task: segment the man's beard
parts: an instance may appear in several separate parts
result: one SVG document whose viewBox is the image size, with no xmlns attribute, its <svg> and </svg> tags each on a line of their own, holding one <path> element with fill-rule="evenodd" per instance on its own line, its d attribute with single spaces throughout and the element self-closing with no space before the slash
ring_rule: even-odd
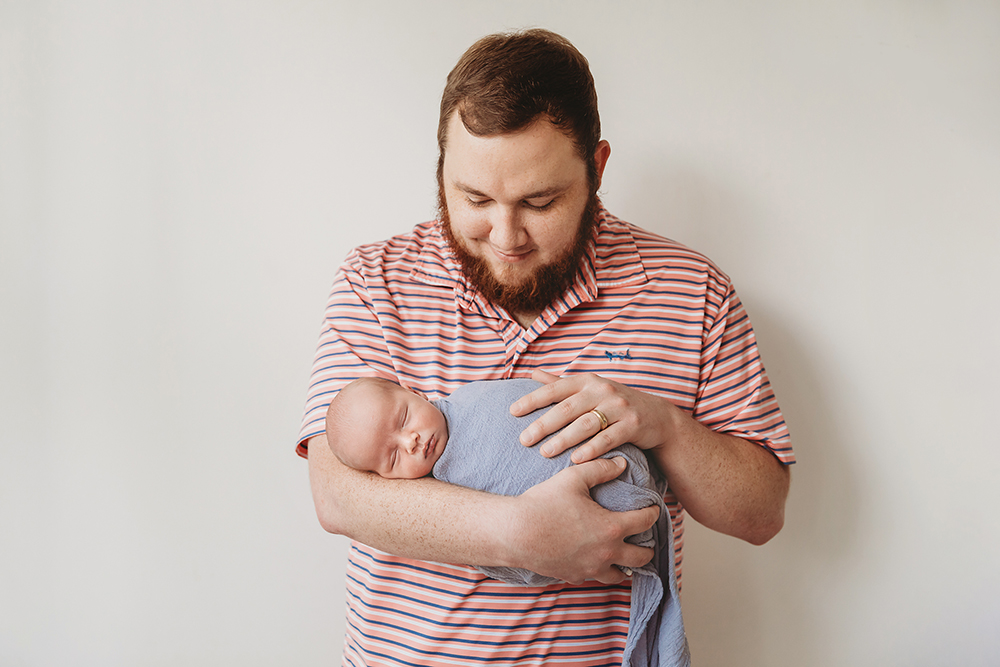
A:
<svg viewBox="0 0 1000 667">
<path fill-rule="evenodd" d="M 552 262 L 538 268 L 519 284 L 511 285 L 500 281 L 484 258 L 472 255 L 459 239 L 453 233 L 444 194 L 439 191 L 439 216 L 445 238 L 458 261 L 467 280 L 488 302 L 513 314 L 538 314 L 565 292 L 574 281 L 579 271 L 589 243 L 595 232 L 599 207 L 599 200 L 595 192 L 590 195 L 581 217 L 579 229 L 572 245 L 563 255 Z"/>
</svg>

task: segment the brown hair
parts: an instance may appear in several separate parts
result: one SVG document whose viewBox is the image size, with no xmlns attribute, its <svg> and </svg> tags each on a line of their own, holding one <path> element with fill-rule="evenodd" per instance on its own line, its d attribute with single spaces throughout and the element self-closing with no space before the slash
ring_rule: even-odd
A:
<svg viewBox="0 0 1000 667">
<path fill-rule="evenodd" d="M 495 34 L 481 38 L 464 53 L 448 76 L 441 103 L 438 131 L 438 179 L 442 177 L 448 120 L 457 111 L 466 129 L 475 136 L 489 136 L 514 132 L 524 128 L 543 115 L 570 137 L 588 168 L 588 178 L 592 191 L 597 189 L 598 177 L 594 158 L 600 139 L 600 124 L 595 86 L 586 58 L 565 38 L 550 31 L 538 28 L 518 32 Z"/>
</svg>

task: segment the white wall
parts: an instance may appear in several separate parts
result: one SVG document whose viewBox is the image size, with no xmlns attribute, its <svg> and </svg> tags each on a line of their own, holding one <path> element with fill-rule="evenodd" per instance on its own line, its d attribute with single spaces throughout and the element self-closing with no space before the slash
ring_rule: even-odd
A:
<svg viewBox="0 0 1000 667">
<path fill-rule="evenodd" d="M 345 541 L 322 534 L 312 514 L 304 464 L 292 451 L 323 301 L 337 264 L 353 244 L 387 237 L 433 215 L 436 107 L 446 71 L 477 36 L 497 30 L 539 24 L 564 33 L 589 57 L 598 83 L 605 134 L 614 148 L 603 189 L 606 204 L 619 215 L 707 252 L 733 276 L 751 313 L 799 455 L 784 532 L 760 549 L 691 526 L 685 568 L 684 608 L 697 665 L 985 665 L 999 662 L 1000 450 L 995 422 L 1000 366 L 1000 5 L 995 2 L 425 2 L 342 3 L 293 0 L 140 2 L 87 0 L 75 3 L 0 0 L 0 665 L 329 665 L 340 655 Z"/>
</svg>

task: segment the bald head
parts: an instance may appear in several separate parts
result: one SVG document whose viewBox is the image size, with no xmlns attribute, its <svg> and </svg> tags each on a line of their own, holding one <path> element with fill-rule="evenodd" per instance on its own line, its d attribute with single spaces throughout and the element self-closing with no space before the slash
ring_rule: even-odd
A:
<svg viewBox="0 0 1000 667">
<path fill-rule="evenodd" d="M 428 475 L 443 451 L 448 437 L 447 424 L 443 414 L 421 395 L 382 378 L 368 377 L 354 381 L 342 389 L 329 405 L 326 418 L 326 432 L 330 450 L 341 463 L 356 470 L 375 472 L 383 477 L 411 479 Z"/>
<path fill-rule="evenodd" d="M 337 394 L 331 402 L 326 415 L 326 429 L 327 439 L 331 450 L 341 463 L 349 467 L 361 470 L 372 470 L 368 455 L 370 441 L 378 425 L 379 409 L 394 391 L 406 391 L 397 384 L 383 378 L 375 377 L 364 377 L 349 383 Z"/>
</svg>

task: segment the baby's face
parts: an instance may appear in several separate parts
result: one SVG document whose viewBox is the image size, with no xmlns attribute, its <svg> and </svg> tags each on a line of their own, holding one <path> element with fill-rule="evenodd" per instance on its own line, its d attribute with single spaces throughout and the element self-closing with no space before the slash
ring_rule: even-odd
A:
<svg viewBox="0 0 1000 667">
<path fill-rule="evenodd" d="M 447 423 L 442 413 L 422 397 L 406 389 L 397 387 L 371 391 L 362 403 L 363 409 L 372 415 L 365 433 L 358 435 L 357 441 L 358 449 L 356 458 L 362 469 L 373 471 L 386 478 L 418 478 L 430 474 L 433 466 L 444 451 L 448 436 Z"/>
</svg>

